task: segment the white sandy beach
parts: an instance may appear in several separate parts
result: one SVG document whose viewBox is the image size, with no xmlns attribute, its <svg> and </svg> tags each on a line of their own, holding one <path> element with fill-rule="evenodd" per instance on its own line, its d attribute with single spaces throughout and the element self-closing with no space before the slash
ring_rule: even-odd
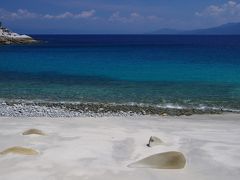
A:
<svg viewBox="0 0 240 180">
<path fill-rule="evenodd" d="M 224 115 L 204 115 L 184 117 L 136 116 L 132 117 L 62 118 L 24 118 L 20 117 L 12 118 L 0 118 L 0 152 L 10 147 L 19 146 L 36 149 L 40 154 L 32 156 L 13 154 L 0 155 L 0 180 L 26 180 L 30 179 L 39 180 L 51 180 L 102 179 L 149 180 L 174 180 L 178 179 L 183 180 L 237 180 L 240 176 L 240 114 L 226 114 Z M 143 168 L 129 168 L 128 165 L 139 160 L 151 155 L 169 151 L 177 151 L 181 152 L 185 155 L 187 162 L 184 169 L 172 170 L 166 170 Z M 146 146 L 150 136 L 157 136 L 165 143 L 150 148 Z M 21 134 L 30 128 L 36 128 L 43 131 L 47 135 L 43 136 L 34 135 L 24 136 Z"/>
</svg>

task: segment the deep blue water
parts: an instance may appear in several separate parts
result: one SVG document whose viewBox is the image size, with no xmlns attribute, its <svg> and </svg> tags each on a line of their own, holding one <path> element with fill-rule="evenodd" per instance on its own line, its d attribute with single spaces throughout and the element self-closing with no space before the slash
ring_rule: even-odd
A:
<svg viewBox="0 0 240 180">
<path fill-rule="evenodd" d="M 5 100 L 17 100 L 48 101 L 118 103 L 125 103 L 148 104 L 164 106 L 211 107 L 240 110 L 240 36 L 168 36 L 146 35 L 46 35 L 33 35 L 34 38 L 42 40 L 42 43 L 31 45 L 20 45 L 0 46 L 0 99 Z"/>
</svg>

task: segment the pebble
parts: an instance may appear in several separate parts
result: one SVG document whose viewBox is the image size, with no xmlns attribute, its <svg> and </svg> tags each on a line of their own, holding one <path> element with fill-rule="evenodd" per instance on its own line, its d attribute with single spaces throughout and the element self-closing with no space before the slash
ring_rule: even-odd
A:
<svg viewBox="0 0 240 180">
<path fill-rule="evenodd" d="M 212 114 L 222 113 L 220 111 L 210 110 L 207 112 L 203 112 L 200 110 L 181 110 L 159 109 L 151 107 L 144 109 L 141 107 L 135 105 L 131 106 L 126 105 L 115 105 L 115 106 L 103 104 L 72 104 L 50 103 L 52 104 L 44 103 L 28 103 L 28 104 L 21 102 L 0 102 L 0 116 L 9 117 L 91 117 L 114 116 L 125 116 L 148 115 L 157 115 L 168 116 L 166 115 L 172 116 L 198 114 L 214 113 Z"/>
</svg>

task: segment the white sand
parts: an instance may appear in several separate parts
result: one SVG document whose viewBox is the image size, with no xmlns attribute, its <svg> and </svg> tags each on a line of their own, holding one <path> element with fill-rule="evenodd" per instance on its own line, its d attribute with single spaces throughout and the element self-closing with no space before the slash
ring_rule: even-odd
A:
<svg viewBox="0 0 240 180">
<path fill-rule="evenodd" d="M 0 151 L 13 146 L 21 146 L 36 149 L 39 153 L 38 155 L 30 156 L 11 154 L 0 156 L 0 180 L 26 180 L 30 179 L 39 180 L 78 180 L 82 179 L 109 180 L 146 180 L 174 180 L 178 179 L 183 180 L 237 180 L 240 176 L 240 115 L 232 114 L 227 114 L 223 115 L 207 115 L 184 117 L 152 117 L 148 116 L 130 117 L 79 118 L 0 118 Z M 187 163 L 184 169 L 176 170 L 138 169 L 128 168 L 127 165 L 150 155 L 168 151 L 179 151 L 183 153 L 187 159 Z M 150 148 L 146 146 L 150 136 L 156 136 L 163 140 L 164 144 Z M 32 128 L 41 129 L 47 136 L 32 135 L 23 137 L 22 132 Z"/>
</svg>

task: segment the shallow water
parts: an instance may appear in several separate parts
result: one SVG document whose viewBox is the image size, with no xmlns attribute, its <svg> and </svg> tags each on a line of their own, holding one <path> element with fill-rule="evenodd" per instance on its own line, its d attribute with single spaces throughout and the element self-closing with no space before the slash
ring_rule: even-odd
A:
<svg viewBox="0 0 240 180">
<path fill-rule="evenodd" d="M 76 103 L 125 104 L 171 108 L 210 109 L 230 110 L 239 111 L 240 109 L 240 36 L 178 36 L 122 35 L 87 35 L 83 36 L 79 35 L 66 36 L 58 35 L 35 35 L 34 38 L 42 40 L 42 43 L 34 45 L 0 46 L 0 98 L 3 101 L 11 101 L 22 100 L 36 102 L 42 101 L 49 102 L 72 102 Z"/>
</svg>

